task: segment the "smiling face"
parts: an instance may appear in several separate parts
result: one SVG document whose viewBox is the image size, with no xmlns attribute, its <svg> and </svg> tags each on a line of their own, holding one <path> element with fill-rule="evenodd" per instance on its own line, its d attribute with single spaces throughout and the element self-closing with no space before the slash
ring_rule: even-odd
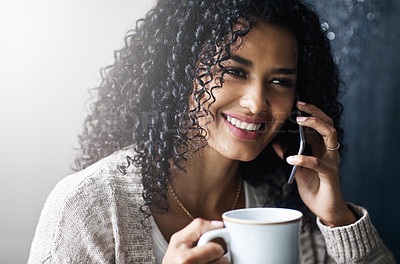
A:
<svg viewBox="0 0 400 264">
<path fill-rule="evenodd" d="M 271 142 L 290 114 L 294 102 L 297 73 L 297 45 L 294 35 L 288 30 L 281 27 L 261 22 L 258 22 L 244 38 L 242 43 L 238 48 L 232 47 L 231 58 L 222 63 L 225 69 L 223 88 L 212 90 L 216 101 L 211 105 L 210 110 L 215 118 L 210 122 L 210 118 L 199 118 L 199 124 L 207 130 L 207 149 L 215 151 L 228 159 L 246 161 L 250 161 L 257 157 L 264 148 Z M 214 80 L 209 87 L 216 85 Z"/>
</svg>

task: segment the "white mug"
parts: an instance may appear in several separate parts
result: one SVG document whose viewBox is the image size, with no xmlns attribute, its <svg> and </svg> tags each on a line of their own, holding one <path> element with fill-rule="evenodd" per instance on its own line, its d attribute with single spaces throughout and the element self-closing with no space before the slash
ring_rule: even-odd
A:
<svg viewBox="0 0 400 264">
<path fill-rule="evenodd" d="M 299 263 L 298 255 L 299 251 L 298 243 L 300 227 L 300 222 L 302 217 L 302 213 L 296 210 L 283 208 L 248 208 L 244 209 L 239 209 L 225 212 L 222 216 L 225 228 L 210 231 L 203 234 L 198 242 L 198 247 L 216 238 L 221 238 L 226 242 L 228 250 L 228 257 L 232 264 L 288 264 Z"/>
</svg>

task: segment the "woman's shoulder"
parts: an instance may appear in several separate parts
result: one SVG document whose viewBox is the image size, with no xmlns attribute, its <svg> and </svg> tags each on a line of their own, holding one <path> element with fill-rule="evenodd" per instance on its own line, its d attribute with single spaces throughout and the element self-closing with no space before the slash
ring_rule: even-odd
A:
<svg viewBox="0 0 400 264">
<path fill-rule="evenodd" d="M 132 234 L 137 233 L 141 235 L 143 215 L 140 210 L 143 203 L 141 194 L 142 190 L 140 171 L 131 164 L 125 174 L 118 169 L 117 165 L 123 165 L 131 151 L 124 149 L 114 153 L 90 166 L 61 180 L 54 188 L 46 200 L 36 231 L 34 240 L 32 244 L 31 255 L 31 260 L 51 258 L 55 260 L 73 256 L 77 259 L 90 256 L 88 248 L 92 246 L 101 247 L 101 253 L 114 252 L 113 248 L 120 238 L 130 242 L 137 240 L 141 242 Z M 111 257 L 103 255 L 106 259 Z"/>
<path fill-rule="evenodd" d="M 126 164 L 126 158 L 131 153 L 131 149 L 123 149 L 113 153 L 82 170 L 66 177 L 57 183 L 48 197 L 43 210 L 57 215 L 69 213 L 72 211 L 82 210 L 87 214 L 97 214 L 108 210 L 116 204 L 127 203 L 132 207 L 132 203 L 141 204 L 141 196 L 143 189 L 141 179 L 140 170 L 131 164 L 123 173 L 118 166 Z M 92 210 L 96 207 L 98 211 Z M 54 210 L 58 208 L 59 211 Z"/>
<path fill-rule="evenodd" d="M 129 148 L 117 151 L 86 168 L 80 171 L 70 175 L 58 182 L 49 195 L 42 211 L 42 215 L 53 216 L 55 220 L 71 217 L 76 217 L 84 219 L 89 219 L 95 217 L 120 217 L 122 208 L 130 208 L 133 214 L 138 214 L 139 208 L 143 204 L 142 197 L 142 193 L 143 189 L 141 179 L 140 170 L 132 165 L 123 174 L 117 167 L 126 163 L 126 157 L 130 152 Z"/>
<path fill-rule="evenodd" d="M 142 193 L 142 186 L 140 174 L 140 169 L 131 164 L 123 173 L 119 167 L 128 164 L 127 158 L 131 153 L 131 149 L 126 148 L 117 151 L 82 170 L 68 176 L 59 181 L 53 190 L 51 194 L 61 197 L 65 197 L 78 196 L 82 193 L 91 194 L 101 193 L 108 190 L 111 191 L 117 189 L 131 193 Z"/>
</svg>

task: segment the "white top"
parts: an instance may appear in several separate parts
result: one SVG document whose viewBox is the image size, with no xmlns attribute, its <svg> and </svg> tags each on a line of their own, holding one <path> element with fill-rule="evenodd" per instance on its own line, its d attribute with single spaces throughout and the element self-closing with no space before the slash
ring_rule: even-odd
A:
<svg viewBox="0 0 400 264">
<path fill-rule="evenodd" d="M 156 259 L 157 264 L 161 264 L 164 256 L 166 252 L 168 245 L 168 243 L 163 236 L 155 222 L 153 218 L 151 218 L 151 222 L 152 230 L 151 232 L 153 245 L 154 254 Z"/>
</svg>

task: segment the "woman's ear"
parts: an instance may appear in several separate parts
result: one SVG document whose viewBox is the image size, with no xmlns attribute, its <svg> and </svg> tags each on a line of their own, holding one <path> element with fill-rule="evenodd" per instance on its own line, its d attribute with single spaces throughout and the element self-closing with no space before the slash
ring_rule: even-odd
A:
<svg viewBox="0 0 400 264">
<path fill-rule="evenodd" d="M 278 157 L 279 156 L 283 161 L 284 157 L 284 149 L 280 143 L 278 142 L 276 142 L 272 144 L 272 146 L 274 150 Z"/>
</svg>

